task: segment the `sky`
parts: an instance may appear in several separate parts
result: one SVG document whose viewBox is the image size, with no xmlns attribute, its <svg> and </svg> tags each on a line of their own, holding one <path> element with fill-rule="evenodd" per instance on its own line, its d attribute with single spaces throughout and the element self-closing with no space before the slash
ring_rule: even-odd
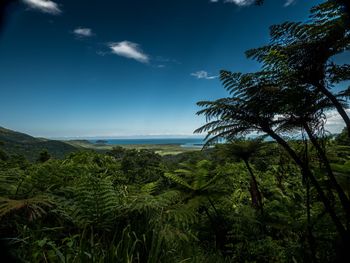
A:
<svg viewBox="0 0 350 263">
<path fill-rule="evenodd" d="M 256 62 L 246 59 L 244 52 L 248 49 L 261 46 L 268 42 L 269 26 L 286 21 L 306 21 L 310 7 L 320 2 L 315 0 L 267 0 L 263 6 L 256 6 L 249 0 L 57 0 L 23 0 L 8 11 L 8 22 L 0 37 L 0 126 L 41 137 L 98 137 L 191 135 L 195 129 L 205 123 L 205 119 L 195 115 L 199 109 L 195 102 L 228 96 L 217 77 L 221 69 L 244 72 L 257 70 L 259 66 Z M 334 113 L 330 121 L 333 129 L 340 129 L 343 123 Z"/>
</svg>

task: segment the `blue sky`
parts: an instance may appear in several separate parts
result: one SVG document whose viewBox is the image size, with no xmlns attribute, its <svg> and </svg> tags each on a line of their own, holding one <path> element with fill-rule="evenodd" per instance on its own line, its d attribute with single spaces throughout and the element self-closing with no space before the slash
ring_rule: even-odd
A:
<svg viewBox="0 0 350 263">
<path fill-rule="evenodd" d="M 24 0 L 10 9 L 8 24 L 0 38 L 0 126 L 43 137 L 108 136 L 113 137 L 143 135 L 189 135 L 205 121 L 196 116 L 196 101 L 216 99 L 227 95 L 217 78 L 220 69 L 245 72 L 259 69 L 256 63 L 245 58 L 244 51 L 268 43 L 268 26 L 288 20 L 297 21 L 307 19 L 309 8 L 321 1 L 303 1 L 269 0 L 261 8 L 250 4 L 250 0 L 146 0 L 51 0 Z"/>
</svg>

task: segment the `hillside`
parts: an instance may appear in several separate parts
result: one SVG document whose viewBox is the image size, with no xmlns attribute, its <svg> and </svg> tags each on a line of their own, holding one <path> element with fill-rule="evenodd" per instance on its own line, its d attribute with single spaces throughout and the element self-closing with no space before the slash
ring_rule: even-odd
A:
<svg viewBox="0 0 350 263">
<path fill-rule="evenodd" d="M 44 150 L 48 151 L 52 157 L 57 158 L 63 158 L 67 154 L 76 151 L 78 147 L 75 147 L 69 144 L 59 141 L 40 138 L 36 138 L 26 134 L 14 131 L 1 127 L 0 128 L 0 142 L 3 142 L 4 145 L 0 146 L 7 154 L 12 155 L 17 154 L 25 156 L 30 161 L 36 160 L 40 153 Z"/>
</svg>

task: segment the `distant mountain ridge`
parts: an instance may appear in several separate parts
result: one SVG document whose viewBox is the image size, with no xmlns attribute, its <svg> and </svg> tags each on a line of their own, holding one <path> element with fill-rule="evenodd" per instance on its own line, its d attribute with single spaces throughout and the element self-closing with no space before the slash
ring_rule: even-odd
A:
<svg viewBox="0 0 350 263">
<path fill-rule="evenodd" d="M 29 135 L 1 127 L 0 128 L 0 141 L 4 143 L 4 145 L 0 146 L 8 155 L 21 155 L 25 156 L 28 160 L 33 161 L 37 159 L 40 153 L 44 150 L 48 151 L 52 157 L 57 158 L 63 158 L 67 154 L 78 150 L 78 148 L 74 146 L 64 142 L 55 140 L 50 140 L 43 138 L 36 138 Z"/>
</svg>

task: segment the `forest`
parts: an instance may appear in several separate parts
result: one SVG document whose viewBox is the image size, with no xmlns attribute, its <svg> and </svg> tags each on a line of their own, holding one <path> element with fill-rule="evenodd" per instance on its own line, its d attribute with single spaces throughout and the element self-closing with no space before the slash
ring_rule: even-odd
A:
<svg viewBox="0 0 350 263">
<path fill-rule="evenodd" d="M 269 42 L 264 46 L 245 51 L 247 58 L 258 61 L 262 67 L 259 71 L 246 73 L 224 70 L 220 72 L 221 87 L 227 90 L 227 97 L 212 101 L 200 101 L 198 115 L 206 117 L 206 123 L 194 132 L 207 135 L 204 150 L 163 156 L 146 149 L 137 150 L 117 147 L 105 152 L 89 150 L 74 151 L 63 158 L 53 158 L 47 150 L 28 160 L 23 156 L 6 151 L 6 142 L 0 143 L 0 235 L 4 254 L 12 262 L 210 262 L 348 262 L 350 254 L 350 119 L 347 112 L 349 95 L 350 65 L 337 63 L 336 56 L 350 50 L 350 2 L 329 0 L 313 7 L 308 20 L 301 22 L 288 22 L 271 26 Z M 342 118 L 345 128 L 337 135 L 330 134 L 325 127 L 329 111 L 334 111 Z"/>
</svg>

